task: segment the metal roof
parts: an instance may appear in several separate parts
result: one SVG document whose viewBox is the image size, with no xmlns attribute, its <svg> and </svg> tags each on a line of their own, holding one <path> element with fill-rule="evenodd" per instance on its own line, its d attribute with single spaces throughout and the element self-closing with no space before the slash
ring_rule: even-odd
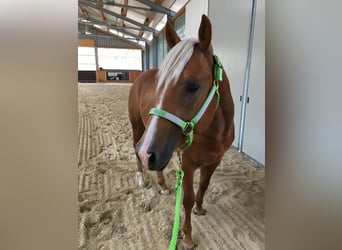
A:
<svg viewBox="0 0 342 250">
<path fill-rule="evenodd" d="M 153 37 L 161 31 L 164 27 L 168 18 L 171 19 L 186 5 L 189 0 L 157 0 L 153 1 L 145 0 L 78 0 L 78 9 L 79 37 L 85 37 L 85 35 L 96 37 L 97 36 L 107 36 L 124 41 L 130 44 L 131 47 L 144 48 L 146 44 L 152 41 Z"/>
</svg>

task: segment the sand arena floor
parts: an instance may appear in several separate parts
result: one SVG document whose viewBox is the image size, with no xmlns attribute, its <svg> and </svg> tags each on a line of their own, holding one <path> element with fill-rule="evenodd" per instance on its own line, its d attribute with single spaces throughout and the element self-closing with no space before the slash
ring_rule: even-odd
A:
<svg viewBox="0 0 342 250">
<path fill-rule="evenodd" d="M 175 191 L 168 196 L 159 195 L 155 173 L 146 171 L 145 175 L 149 185 L 142 189 L 138 187 L 135 177 L 136 171 L 136 160 L 132 143 L 132 134 L 127 112 L 127 101 L 130 85 L 100 84 L 79 84 L 79 177 L 79 227 L 78 248 L 84 250 L 137 249 L 168 249 L 173 223 L 175 196 Z M 198 250 L 211 249 L 245 249 L 249 250 L 265 248 L 265 220 L 264 215 L 265 171 L 249 160 L 234 149 L 230 149 L 225 155 L 222 162 L 215 172 L 204 199 L 204 206 L 207 210 L 207 216 L 192 216 L 193 238 Z M 175 154 L 164 173 L 168 187 L 174 186 L 175 176 L 178 162 Z M 197 188 L 199 170 L 195 176 L 195 191 Z M 179 240 L 177 249 L 181 249 L 181 240 Z"/>
</svg>

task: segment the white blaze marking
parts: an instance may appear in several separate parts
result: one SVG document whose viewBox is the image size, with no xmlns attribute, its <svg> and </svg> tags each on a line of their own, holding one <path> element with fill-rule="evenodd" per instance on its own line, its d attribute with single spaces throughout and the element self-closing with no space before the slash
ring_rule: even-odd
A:
<svg viewBox="0 0 342 250">
<path fill-rule="evenodd" d="M 159 118 L 158 116 L 154 115 L 153 115 L 151 119 L 151 121 L 148 127 L 141 147 L 138 153 L 141 162 L 144 167 L 148 168 L 148 164 L 151 154 L 147 152 L 155 136 L 155 133 L 157 129 L 157 122 Z M 161 109 L 163 101 L 164 95 L 168 86 L 167 84 L 163 86 L 163 88 L 162 93 L 161 93 L 159 101 L 156 107 L 156 108 Z"/>
<path fill-rule="evenodd" d="M 152 155 L 147 152 L 152 141 L 153 140 L 156 129 L 157 121 L 158 117 L 157 116 L 153 116 L 151 120 L 150 124 L 148 127 L 143 140 L 142 145 L 138 153 L 138 155 L 143 166 L 147 168 L 148 167 L 148 163 L 149 157 Z"/>
</svg>

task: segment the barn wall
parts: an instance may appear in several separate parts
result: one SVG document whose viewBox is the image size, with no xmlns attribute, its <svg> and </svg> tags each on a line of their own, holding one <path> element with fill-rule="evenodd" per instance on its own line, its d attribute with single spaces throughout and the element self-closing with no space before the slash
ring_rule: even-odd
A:
<svg viewBox="0 0 342 250">
<path fill-rule="evenodd" d="M 214 1 L 202 0 L 190 1 L 186 8 L 186 20 L 185 31 L 186 37 L 197 37 L 198 29 L 202 14 L 208 15 L 211 21 L 213 32 L 212 42 L 215 54 L 219 56 L 229 77 L 233 97 L 235 105 L 235 138 L 233 145 L 246 154 L 261 164 L 265 165 L 265 110 L 264 103 L 265 97 L 264 93 L 265 83 L 264 66 L 265 68 L 264 49 L 264 39 L 265 35 L 264 24 L 264 0 L 217 0 Z M 250 39 L 249 35 L 252 27 L 250 21 L 253 1 L 256 3 L 255 30 L 254 36 Z M 245 113 L 244 126 L 241 125 L 242 109 Z M 247 63 L 247 59 L 251 59 L 250 70 L 248 70 Z M 248 47 L 250 43 L 252 45 L 250 54 L 248 54 Z M 245 93 L 248 94 L 246 100 L 241 100 Z M 247 88 L 244 92 L 244 84 L 248 82 Z M 239 137 L 243 143 L 239 146 Z"/>
<path fill-rule="evenodd" d="M 215 52 L 220 56 L 230 78 L 232 93 L 235 105 L 235 121 L 236 127 L 233 145 L 263 166 L 265 163 L 265 78 L 264 39 L 265 35 L 264 24 L 264 0 L 242 0 L 238 1 L 230 0 L 218 0 L 214 3 L 209 1 L 209 16 L 212 22 L 213 28 L 213 44 Z M 252 12 L 254 16 L 254 22 L 251 22 Z M 253 11 L 253 2 L 256 7 Z"/>
<path fill-rule="evenodd" d="M 248 89 L 248 100 L 246 110 L 245 126 L 244 133 L 242 151 L 247 153 L 251 157 L 259 162 L 263 165 L 265 165 L 265 0 L 257 0 L 256 5 L 254 34 L 253 41 L 253 46 L 251 59 L 250 75 Z"/>
<path fill-rule="evenodd" d="M 185 36 L 186 38 L 197 37 L 198 35 L 198 30 L 200 23 L 202 14 L 204 14 L 208 15 L 208 0 L 197 0 L 195 1 L 191 1 L 187 4 L 186 8 L 185 17 Z"/>
<path fill-rule="evenodd" d="M 229 79 L 233 98 L 235 106 L 235 114 L 234 118 L 235 126 L 235 139 L 233 143 L 234 147 L 238 147 L 238 138 L 242 104 L 239 97 L 242 96 L 242 92 L 246 67 L 248 41 L 250 6 L 249 0 L 233 1 L 226 1 L 218 0 L 216 4 L 210 5 L 209 15 L 213 27 L 212 38 L 212 42 L 215 54 L 219 55 Z"/>
</svg>

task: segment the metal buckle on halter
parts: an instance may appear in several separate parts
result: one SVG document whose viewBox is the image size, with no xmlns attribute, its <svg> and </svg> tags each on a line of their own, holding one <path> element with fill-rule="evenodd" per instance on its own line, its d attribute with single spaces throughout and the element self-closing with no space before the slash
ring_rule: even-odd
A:
<svg viewBox="0 0 342 250">
<path fill-rule="evenodd" d="M 184 128 L 183 129 L 183 133 L 186 137 L 187 136 L 192 132 L 194 128 L 194 124 L 191 122 L 187 122 Z"/>
</svg>

